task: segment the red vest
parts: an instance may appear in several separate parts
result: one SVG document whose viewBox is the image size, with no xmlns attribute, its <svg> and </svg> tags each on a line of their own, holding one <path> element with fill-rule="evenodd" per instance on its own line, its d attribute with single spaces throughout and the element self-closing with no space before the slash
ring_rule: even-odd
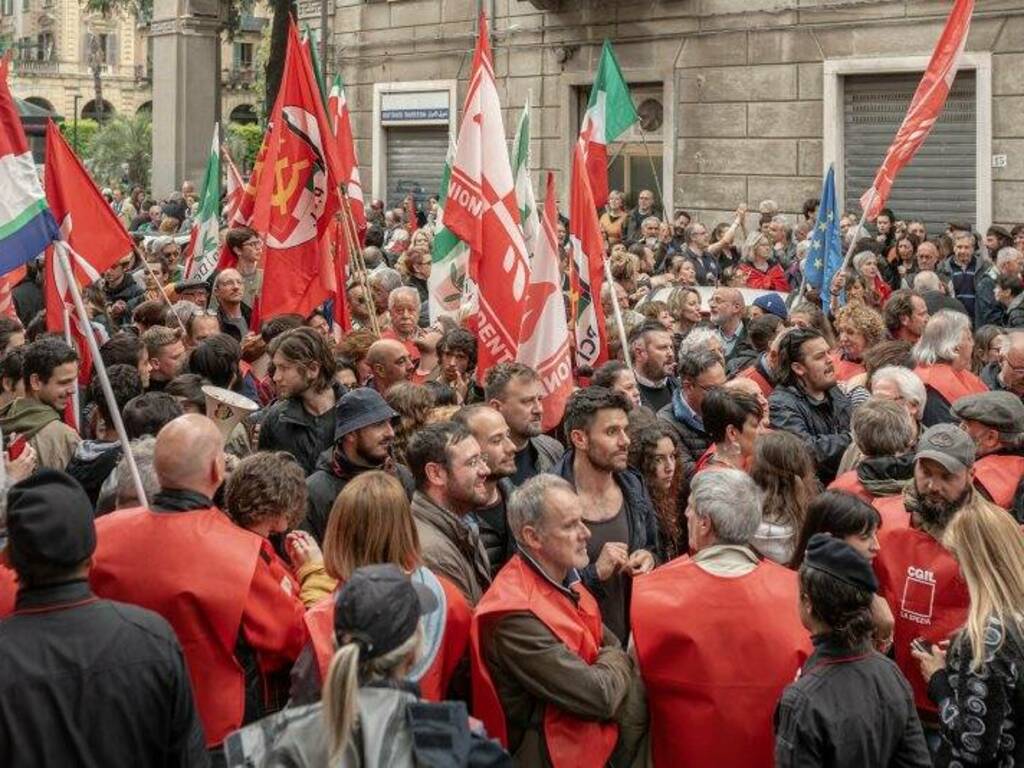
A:
<svg viewBox="0 0 1024 768">
<path fill-rule="evenodd" d="M 5 565 L 0 565 L 0 618 L 4 618 L 12 614 L 14 610 L 18 585 L 16 573 L 9 567 Z"/>
<path fill-rule="evenodd" d="M 759 370 L 755 364 L 739 372 L 736 376 L 750 379 L 756 383 L 765 397 L 769 397 L 774 390 L 774 386 Z"/>
<path fill-rule="evenodd" d="M 484 722 L 490 736 L 498 738 L 504 746 L 508 746 L 506 722 L 500 699 L 483 656 L 481 645 L 481 625 L 513 612 L 529 612 L 542 622 L 559 640 L 588 664 L 594 664 L 598 658 L 603 636 L 603 627 L 599 608 L 593 596 L 580 583 L 573 586 L 580 600 L 575 604 L 516 554 L 501 570 L 475 609 L 470 635 L 474 714 Z M 618 741 L 618 726 L 614 723 L 582 719 L 552 706 L 545 706 L 543 727 L 547 752 L 554 768 L 590 768 L 606 764 Z"/>
<path fill-rule="evenodd" d="M 998 506 L 1008 510 L 1012 506 L 1016 490 L 1024 474 L 1024 457 L 1005 454 L 991 454 L 976 460 L 974 467 L 974 484 L 981 489 L 985 496 Z"/>
<path fill-rule="evenodd" d="M 951 553 L 926 532 L 911 528 L 888 530 L 883 526 L 880 536 L 880 551 L 873 564 L 879 583 L 879 592 L 888 602 L 895 619 L 893 648 L 896 662 L 913 687 L 916 706 L 921 712 L 937 713 L 936 705 L 927 697 L 927 687 L 921 676 L 918 661 L 911 656 L 910 644 L 916 638 L 921 637 L 933 643 L 948 639 L 966 620 L 970 600 L 966 584 Z"/>
<path fill-rule="evenodd" d="M 709 573 L 693 560 L 682 557 L 634 581 L 631 613 L 634 644 L 648 697 L 652 757 L 655 766 L 697 768 L 770 768 L 773 764 L 773 711 L 784 688 L 793 681 L 811 649 L 810 639 L 800 620 L 798 608 L 799 591 L 796 573 L 767 560 L 761 562 L 748 575 L 727 578 Z"/>
<path fill-rule="evenodd" d="M 841 353 L 835 352 L 831 356 L 834 366 L 837 381 L 844 382 L 866 372 L 866 369 L 862 363 L 847 360 L 842 358 Z"/>
<path fill-rule="evenodd" d="M 910 528 L 910 516 L 905 507 L 902 494 L 891 496 L 874 498 L 872 503 L 881 516 L 882 522 L 881 530 L 886 531 L 905 529 Z"/>
<path fill-rule="evenodd" d="M 441 638 L 435 642 L 425 638 L 424 646 L 436 645 L 433 661 L 418 682 L 423 699 L 437 702 L 445 699 L 453 675 L 467 651 L 472 613 L 462 593 L 446 578 L 434 574 L 444 592 L 446 614 Z M 325 677 L 332 657 L 335 651 L 334 624 L 335 596 L 331 595 L 323 599 L 305 613 L 304 618 L 316 658 L 321 682 Z"/>
<path fill-rule="evenodd" d="M 139 507 L 102 516 L 96 520 L 97 546 L 90 575 L 91 586 L 98 596 L 138 605 L 160 614 L 171 624 L 183 648 L 208 747 L 218 744 L 242 723 L 244 712 L 244 673 L 234 654 L 243 612 L 263 541 L 259 536 L 235 525 L 226 515 L 216 508 L 184 512 L 158 513 Z"/>
<path fill-rule="evenodd" d="M 827 490 L 836 491 L 844 491 L 857 496 L 868 503 L 873 504 L 875 498 L 863 485 L 858 478 L 856 468 L 839 475 L 828 486 Z"/>
<path fill-rule="evenodd" d="M 968 370 L 955 371 L 950 365 L 942 363 L 931 365 L 919 366 L 914 369 L 924 385 L 934 389 L 950 406 L 964 396 L 986 392 L 988 388 L 980 379 Z"/>
</svg>

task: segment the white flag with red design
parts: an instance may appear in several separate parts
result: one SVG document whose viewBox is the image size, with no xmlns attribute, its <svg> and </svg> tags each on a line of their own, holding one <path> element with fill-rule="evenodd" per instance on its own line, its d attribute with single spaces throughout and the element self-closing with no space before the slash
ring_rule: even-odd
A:
<svg viewBox="0 0 1024 768">
<path fill-rule="evenodd" d="M 555 194 L 554 174 L 548 171 L 546 197 L 532 264 L 517 360 L 539 372 L 542 384 L 543 430 L 548 431 L 560 423 L 573 383 L 570 339 L 561 285 L 561 277 L 556 230 L 557 212 Z"/>
<path fill-rule="evenodd" d="M 481 379 L 492 366 L 516 359 L 530 270 L 528 255 L 519 220 L 519 211 L 507 148 L 500 103 L 494 77 L 486 16 L 481 12 L 470 82 L 464 106 L 445 207 L 445 226 L 470 247 L 470 275 L 479 287 L 476 327 L 479 348 L 477 370 Z"/>
<path fill-rule="evenodd" d="M 343 181 L 354 221 L 357 228 L 361 244 L 367 228 L 367 222 L 357 156 L 354 141 L 350 113 L 341 76 L 336 74 L 329 94 L 327 104 L 327 112 L 340 163 L 339 173 Z"/>
<path fill-rule="evenodd" d="M 242 201 L 245 194 L 246 185 L 226 146 L 222 144 L 221 151 L 226 164 L 226 191 L 224 207 L 224 217 L 229 227 L 244 226 L 248 225 L 249 216 L 242 211 Z"/>
<path fill-rule="evenodd" d="M 874 220 L 886 203 L 897 175 L 911 161 L 941 115 L 956 74 L 965 45 L 975 0 L 956 0 L 932 56 L 912 99 L 906 115 L 877 173 L 872 185 L 859 200 L 869 220 Z"/>
</svg>

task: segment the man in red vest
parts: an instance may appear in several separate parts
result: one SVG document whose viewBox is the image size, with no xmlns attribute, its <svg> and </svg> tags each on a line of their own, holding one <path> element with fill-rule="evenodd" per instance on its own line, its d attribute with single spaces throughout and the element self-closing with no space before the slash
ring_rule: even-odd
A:
<svg viewBox="0 0 1024 768">
<path fill-rule="evenodd" d="M 913 687 L 918 711 L 930 742 L 938 738 L 938 717 L 936 707 L 929 699 L 917 660 L 911 656 L 911 644 L 919 638 L 929 645 L 944 641 L 965 622 L 970 601 L 967 587 L 954 557 L 941 543 L 947 525 L 961 510 L 969 514 L 974 505 L 988 504 L 973 487 L 975 452 L 974 442 L 966 432 L 951 424 L 938 424 L 925 431 L 918 445 L 913 483 L 904 493 L 904 502 L 910 514 L 908 528 L 884 523 L 879 534 L 880 551 L 874 562 L 880 593 L 889 604 L 895 619 L 893 650 L 896 662 Z"/>
<path fill-rule="evenodd" d="M 89 581 L 99 596 L 145 607 L 157 612 L 171 624 L 183 646 L 208 748 L 216 747 L 232 731 L 279 708 L 284 700 L 274 700 L 276 691 L 287 692 L 288 671 L 307 640 L 297 584 L 271 569 L 272 556 L 269 541 L 234 524 L 211 500 L 225 476 L 223 440 L 214 422 L 203 416 L 188 413 L 169 422 L 157 435 L 153 463 L 162 490 L 151 499 L 151 507 L 121 510 L 97 519 L 98 544 Z"/>
<path fill-rule="evenodd" d="M 881 509 L 877 502 L 887 498 L 898 498 L 913 476 L 914 452 L 918 427 L 904 406 L 892 400 L 874 396 L 867 400 L 854 412 L 851 422 L 854 443 L 863 456 L 853 469 L 841 474 L 828 486 L 829 490 L 846 491 Z"/>
<path fill-rule="evenodd" d="M 652 758 L 655 766 L 686 766 L 690 768 L 770 768 L 773 764 L 772 713 L 782 691 L 793 679 L 812 649 L 800 618 L 797 574 L 759 556 L 748 546 L 762 518 L 758 489 L 747 474 L 730 468 L 695 476 L 686 513 L 690 548 L 695 557 L 681 557 L 635 581 L 632 599 L 633 642 L 648 699 Z"/>
<path fill-rule="evenodd" d="M 1002 508 L 1013 511 L 1018 518 L 1024 510 L 1024 428 L 1024 402 L 1014 394 L 1006 391 L 992 391 L 962 398 L 952 408 L 952 414 L 961 420 L 961 426 L 970 436 L 976 445 L 976 460 L 974 466 L 974 484 L 986 498 Z"/>
<path fill-rule="evenodd" d="M 962 397 L 987 391 L 988 387 L 970 371 L 974 344 L 970 319 L 962 313 L 949 310 L 940 310 L 929 318 L 922 335 L 913 348 L 912 353 L 916 373 L 926 388 L 927 398 L 921 423 L 927 426 L 943 423 L 955 423 L 956 419 L 950 412 L 950 407 Z"/>
<path fill-rule="evenodd" d="M 507 520 L 519 547 L 476 607 L 471 633 L 474 714 L 483 720 L 490 735 L 499 738 L 513 756 L 517 765 L 583 768 L 630 763 L 646 725 L 643 696 L 633 664 L 612 632 L 603 626 L 596 600 L 580 582 L 578 571 L 587 565 L 589 531 L 583 521 L 580 499 L 565 479 L 544 473 L 529 480 L 510 497 Z"/>
</svg>

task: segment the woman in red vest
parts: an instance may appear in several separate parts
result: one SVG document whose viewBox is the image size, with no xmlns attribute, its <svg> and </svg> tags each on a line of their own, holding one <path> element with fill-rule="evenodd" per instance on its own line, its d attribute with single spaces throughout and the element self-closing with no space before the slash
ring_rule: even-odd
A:
<svg viewBox="0 0 1024 768">
<path fill-rule="evenodd" d="M 423 698 L 433 701 L 445 700 L 454 681 L 458 692 L 464 698 L 468 690 L 468 680 L 455 680 L 456 669 L 465 657 L 469 639 L 470 609 L 460 591 L 445 578 L 435 574 L 421 564 L 419 540 L 405 491 L 396 478 L 382 471 L 369 471 L 361 474 L 347 484 L 333 504 L 324 538 L 324 559 L 327 573 L 343 585 L 356 568 L 369 564 L 392 563 L 409 573 L 413 582 L 431 590 L 441 609 L 423 618 L 424 637 L 422 651 L 406 678 L 418 682 Z M 311 641 L 296 664 L 292 677 L 292 703 L 308 703 L 317 700 L 329 664 L 335 650 L 333 633 L 335 600 L 333 595 L 319 602 L 304 614 Z"/>
<path fill-rule="evenodd" d="M 737 269 L 738 273 L 743 276 L 745 280 L 744 284 L 746 288 L 788 292 L 790 287 L 782 267 L 776 262 L 768 262 L 772 252 L 772 246 L 767 236 L 759 232 L 754 232 L 744 246 L 744 254 L 743 261 Z"/>
<path fill-rule="evenodd" d="M 951 423 L 957 421 L 950 411 L 951 406 L 962 397 L 987 391 L 986 385 L 970 371 L 974 343 L 969 316 L 960 312 L 949 310 L 941 310 L 929 318 L 922 335 L 914 347 L 912 353 L 916 373 L 926 387 L 927 397 L 922 422 L 926 427 L 941 423 Z"/>
</svg>

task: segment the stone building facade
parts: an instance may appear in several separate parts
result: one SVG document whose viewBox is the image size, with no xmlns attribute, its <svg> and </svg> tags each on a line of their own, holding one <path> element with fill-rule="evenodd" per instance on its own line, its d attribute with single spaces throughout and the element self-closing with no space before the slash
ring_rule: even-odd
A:
<svg viewBox="0 0 1024 768">
<path fill-rule="evenodd" d="M 786 213 L 797 214 L 804 199 L 818 196 L 824 169 L 834 163 L 841 204 L 852 210 L 891 138 L 953 3 L 949 0 L 692 0 L 638 3 L 591 0 L 481 0 L 492 19 L 495 68 L 510 137 L 522 105 L 529 99 L 533 116 L 533 169 L 555 171 L 563 202 L 567 197 L 569 148 L 576 135 L 604 38 L 611 40 L 649 131 L 613 148 L 612 183 L 633 194 L 652 185 L 652 164 L 667 207 L 688 209 L 709 223 L 725 220 L 738 204 L 773 199 Z M 331 15 L 333 62 L 346 82 L 367 195 L 392 201 L 405 190 L 430 195 L 447 138 L 455 135 L 470 68 L 478 3 L 467 0 L 337 0 Z M 935 226 L 955 215 L 979 226 L 1024 221 L 1024 0 L 977 0 L 959 80 L 943 121 L 892 197 L 897 216 L 928 218 Z M 299 11 L 315 24 L 318 6 L 302 4 Z"/>
</svg>

